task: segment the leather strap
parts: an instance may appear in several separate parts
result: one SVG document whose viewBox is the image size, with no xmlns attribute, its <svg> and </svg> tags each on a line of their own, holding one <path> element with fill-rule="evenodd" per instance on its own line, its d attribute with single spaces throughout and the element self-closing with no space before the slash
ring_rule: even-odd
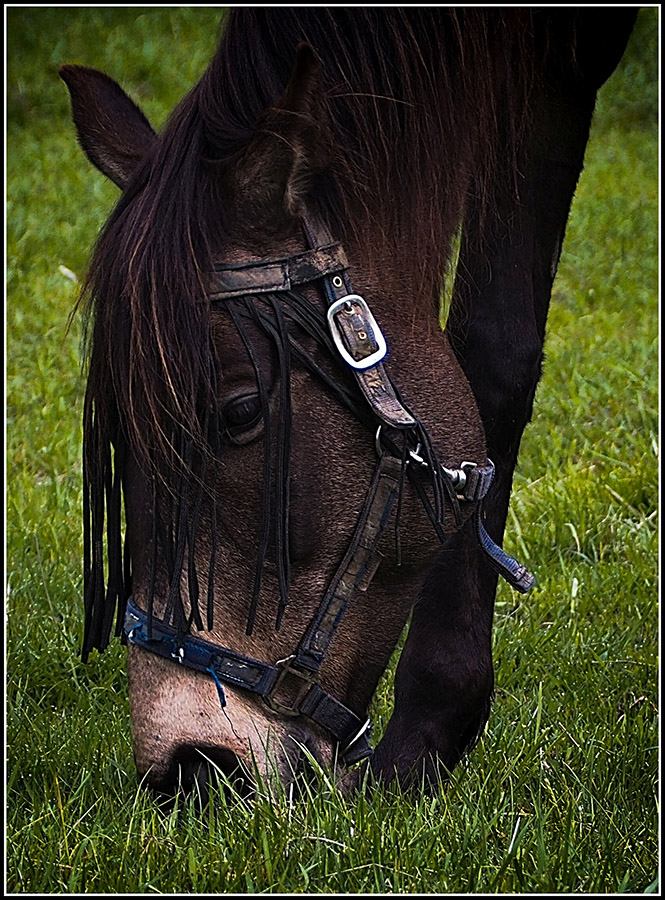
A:
<svg viewBox="0 0 665 900">
<path fill-rule="evenodd" d="M 364 370 L 352 369 L 363 394 L 379 419 L 390 426 L 400 429 L 408 428 L 417 424 L 416 420 L 400 401 L 382 362 Z M 363 333 L 368 335 L 369 346 L 377 345 L 371 322 L 367 320 L 361 323 L 357 318 L 344 324 L 344 316 L 341 311 L 335 318 L 342 336 L 346 343 L 351 354 L 365 352 L 364 341 L 359 335 Z M 346 273 L 342 273 L 339 278 L 323 277 L 322 282 L 329 308 L 334 303 L 353 293 L 352 286 Z M 304 218 L 302 224 L 308 241 L 314 249 L 330 245 L 331 235 L 326 226 L 320 219 Z M 355 310 L 354 314 L 358 317 L 359 311 Z"/>
<path fill-rule="evenodd" d="M 348 549 L 321 603 L 296 652 L 295 658 L 298 665 L 312 672 L 318 671 L 326 655 L 343 615 L 357 591 L 366 591 L 378 567 L 378 547 L 398 492 L 401 475 L 401 460 L 384 452 L 379 461 L 368 494 Z"/>
<path fill-rule="evenodd" d="M 124 629 L 128 642 L 170 661 L 212 676 L 218 688 L 222 708 L 226 702 L 220 682 L 254 693 L 269 703 L 273 701 L 278 711 L 293 715 L 304 715 L 329 732 L 340 745 L 340 751 L 346 764 L 350 765 L 370 755 L 372 751 L 369 741 L 371 730 L 367 723 L 308 677 L 292 706 L 282 706 L 276 696 L 276 689 L 285 684 L 289 674 L 299 677 L 290 666 L 271 665 L 243 655 L 224 647 L 187 634 L 180 642 L 175 629 L 156 619 L 149 624 L 147 614 L 138 608 L 131 597 L 127 601 Z"/>
<path fill-rule="evenodd" d="M 349 266 L 343 247 L 338 243 L 328 242 L 327 246 L 320 246 L 287 258 L 266 259 L 242 264 L 219 264 L 214 267 L 211 279 L 210 296 L 212 300 L 230 299 L 252 293 L 262 293 L 288 291 L 294 286 L 309 283 L 321 278 L 345 271 Z"/>
</svg>

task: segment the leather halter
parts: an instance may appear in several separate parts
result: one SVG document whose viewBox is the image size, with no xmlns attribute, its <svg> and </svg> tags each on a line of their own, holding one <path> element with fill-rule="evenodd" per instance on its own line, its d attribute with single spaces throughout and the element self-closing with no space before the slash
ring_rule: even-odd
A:
<svg viewBox="0 0 665 900">
<path fill-rule="evenodd" d="M 396 500 L 400 495 L 405 464 L 412 468 L 424 466 L 446 488 L 459 524 L 458 502 L 474 504 L 473 519 L 475 536 L 491 564 L 515 589 L 523 593 L 533 586 L 533 576 L 491 540 L 481 520 L 481 504 L 493 480 L 494 464 L 462 463 L 458 470 L 439 465 L 432 454 L 420 454 L 420 438 L 426 439 L 426 431 L 402 402 L 383 365 L 387 350 L 385 339 L 365 300 L 353 292 L 343 248 L 332 240 L 325 225 L 307 218 L 302 224 L 311 249 L 288 258 L 261 260 L 246 264 L 216 266 L 209 296 L 214 301 L 286 291 L 297 285 L 321 283 L 327 306 L 327 320 L 338 355 L 351 370 L 379 428 L 376 435 L 378 462 L 349 546 L 309 625 L 292 655 L 271 665 L 191 635 L 179 636 L 172 626 L 150 618 L 129 597 L 123 629 L 129 642 L 187 667 L 209 674 L 214 679 L 222 707 L 226 705 L 223 683 L 257 694 L 277 713 L 287 716 L 305 716 L 328 732 L 338 744 L 343 760 L 348 766 L 371 755 L 371 725 L 320 686 L 317 676 L 343 616 L 356 594 L 366 591 L 379 564 L 378 548 Z M 446 537 L 417 476 L 412 481 L 441 540 Z M 404 435 L 403 450 L 383 430 L 395 429 Z"/>
</svg>

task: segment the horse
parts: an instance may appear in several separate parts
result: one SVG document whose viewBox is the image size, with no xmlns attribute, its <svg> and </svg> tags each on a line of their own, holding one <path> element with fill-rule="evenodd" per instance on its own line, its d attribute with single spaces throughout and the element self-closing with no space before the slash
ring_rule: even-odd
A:
<svg viewBox="0 0 665 900">
<path fill-rule="evenodd" d="M 540 375 L 548 307 L 570 206 L 581 169 L 597 92 L 623 54 L 637 12 L 633 9 L 365 8 L 232 8 L 210 66 L 157 135 L 141 110 L 107 74 L 81 66 L 62 66 L 80 144 L 88 159 L 123 192 L 97 241 L 83 292 L 89 360 L 84 413 L 84 659 L 119 635 L 128 647 L 131 730 L 138 774 L 158 792 L 208 785 L 210 767 L 251 784 L 253 771 L 290 783 L 306 755 L 338 768 L 351 786 L 368 774 L 386 783 L 435 785 L 474 747 L 488 720 L 493 695 L 492 618 L 498 575 L 527 592 L 534 577 L 501 549 L 514 470 Z M 379 744 L 372 748 L 367 706 L 409 619 L 409 628 L 394 679 L 394 710 Z"/>
</svg>

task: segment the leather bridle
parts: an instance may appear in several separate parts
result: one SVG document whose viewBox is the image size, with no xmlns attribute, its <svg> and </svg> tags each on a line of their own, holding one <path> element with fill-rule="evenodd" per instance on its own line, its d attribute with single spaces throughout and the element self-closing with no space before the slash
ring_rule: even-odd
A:
<svg viewBox="0 0 665 900">
<path fill-rule="evenodd" d="M 492 541 L 483 525 L 480 508 L 494 478 L 494 465 L 462 462 L 458 469 L 448 469 L 438 462 L 427 432 L 400 397 L 383 364 L 387 351 L 386 341 L 366 301 L 352 290 L 345 253 L 321 222 L 309 218 L 302 221 L 310 250 L 282 259 L 264 259 L 246 264 L 217 266 L 213 272 L 210 301 L 221 302 L 249 296 L 278 295 L 304 285 L 320 285 L 326 304 L 327 335 L 320 323 L 312 326 L 332 357 L 352 371 L 364 402 L 338 386 L 309 356 L 293 338 L 292 344 L 299 356 L 355 414 L 374 429 L 378 461 L 349 546 L 300 642 L 289 657 L 273 663 L 263 662 L 189 634 L 180 635 L 176 629 L 141 610 L 129 597 L 123 629 L 130 643 L 189 668 L 209 674 L 215 682 L 222 707 L 226 706 L 224 683 L 261 697 L 273 711 L 285 716 L 305 716 L 333 737 L 347 766 L 371 755 L 371 724 L 321 687 L 318 675 L 343 616 L 356 595 L 367 590 L 379 563 L 378 547 L 396 503 L 399 510 L 405 473 L 415 488 L 440 539 L 445 541 L 443 522 L 446 505 L 452 510 L 457 527 L 461 526 L 460 504 L 473 504 L 472 518 L 475 535 L 490 564 L 518 591 L 524 593 L 533 586 L 533 575 Z M 428 479 L 429 495 L 422 474 Z"/>
</svg>

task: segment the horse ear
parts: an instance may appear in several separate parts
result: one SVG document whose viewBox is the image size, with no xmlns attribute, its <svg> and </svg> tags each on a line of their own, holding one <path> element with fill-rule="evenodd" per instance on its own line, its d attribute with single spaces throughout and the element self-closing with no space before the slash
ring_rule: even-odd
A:
<svg viewBox="0 0 665 900">
<path fill-rule="evenodd" d="M 58 71 L 70 91 L 73 118 L 81 147 L 90 161 L 121 189 L 125 187 L 135 168 L 148 151 L 157 137 L 144 114 L 115 81 L 103 73 L 91 68 L 66 64 Z"/>
<path fill-rule="evenodd" d="M 299 125 L 310 125 L 317 121 L 317 114 L 321 112 L 321 64 L 313 49 L 309 44 L 302 42 L 297 45 L 294 64 L 289 81 L 280 99 L 272 108 L 273 114 L 287 113 L 293 116 L 293 126 L 297 130 Z"/>
<path fill-rule="evenodd" d="M 301 214 L 316 171 L 326 166 L 329 148 L 325 100 L 321 85 L 321 65 L 312 47 L 305 43 L 299 43 L 296 49 L 296 56 L 290 80 L 281 98 L 267 116 L 276 134 L 282 140 L 277 150 L 286 156 L 290 165 L 284 188 L 284 204 L 288 212 L 297 215 Z"/>
<path fill-rule="evenodd" d="M 288 213 L 298 216 L 303 214 L 305 201 L 317 172 L 325 168 L 329 157 L 329 145 L 324 97 L 321 87 L 321 64 L 309 44 L 302 43 L 297 46 L 294 65 L 288 84 L 278 101 L 263 114 L 244 153 L 236 178 L 243 191 L 266 206 L 281 202 Z"/>
</svg>

